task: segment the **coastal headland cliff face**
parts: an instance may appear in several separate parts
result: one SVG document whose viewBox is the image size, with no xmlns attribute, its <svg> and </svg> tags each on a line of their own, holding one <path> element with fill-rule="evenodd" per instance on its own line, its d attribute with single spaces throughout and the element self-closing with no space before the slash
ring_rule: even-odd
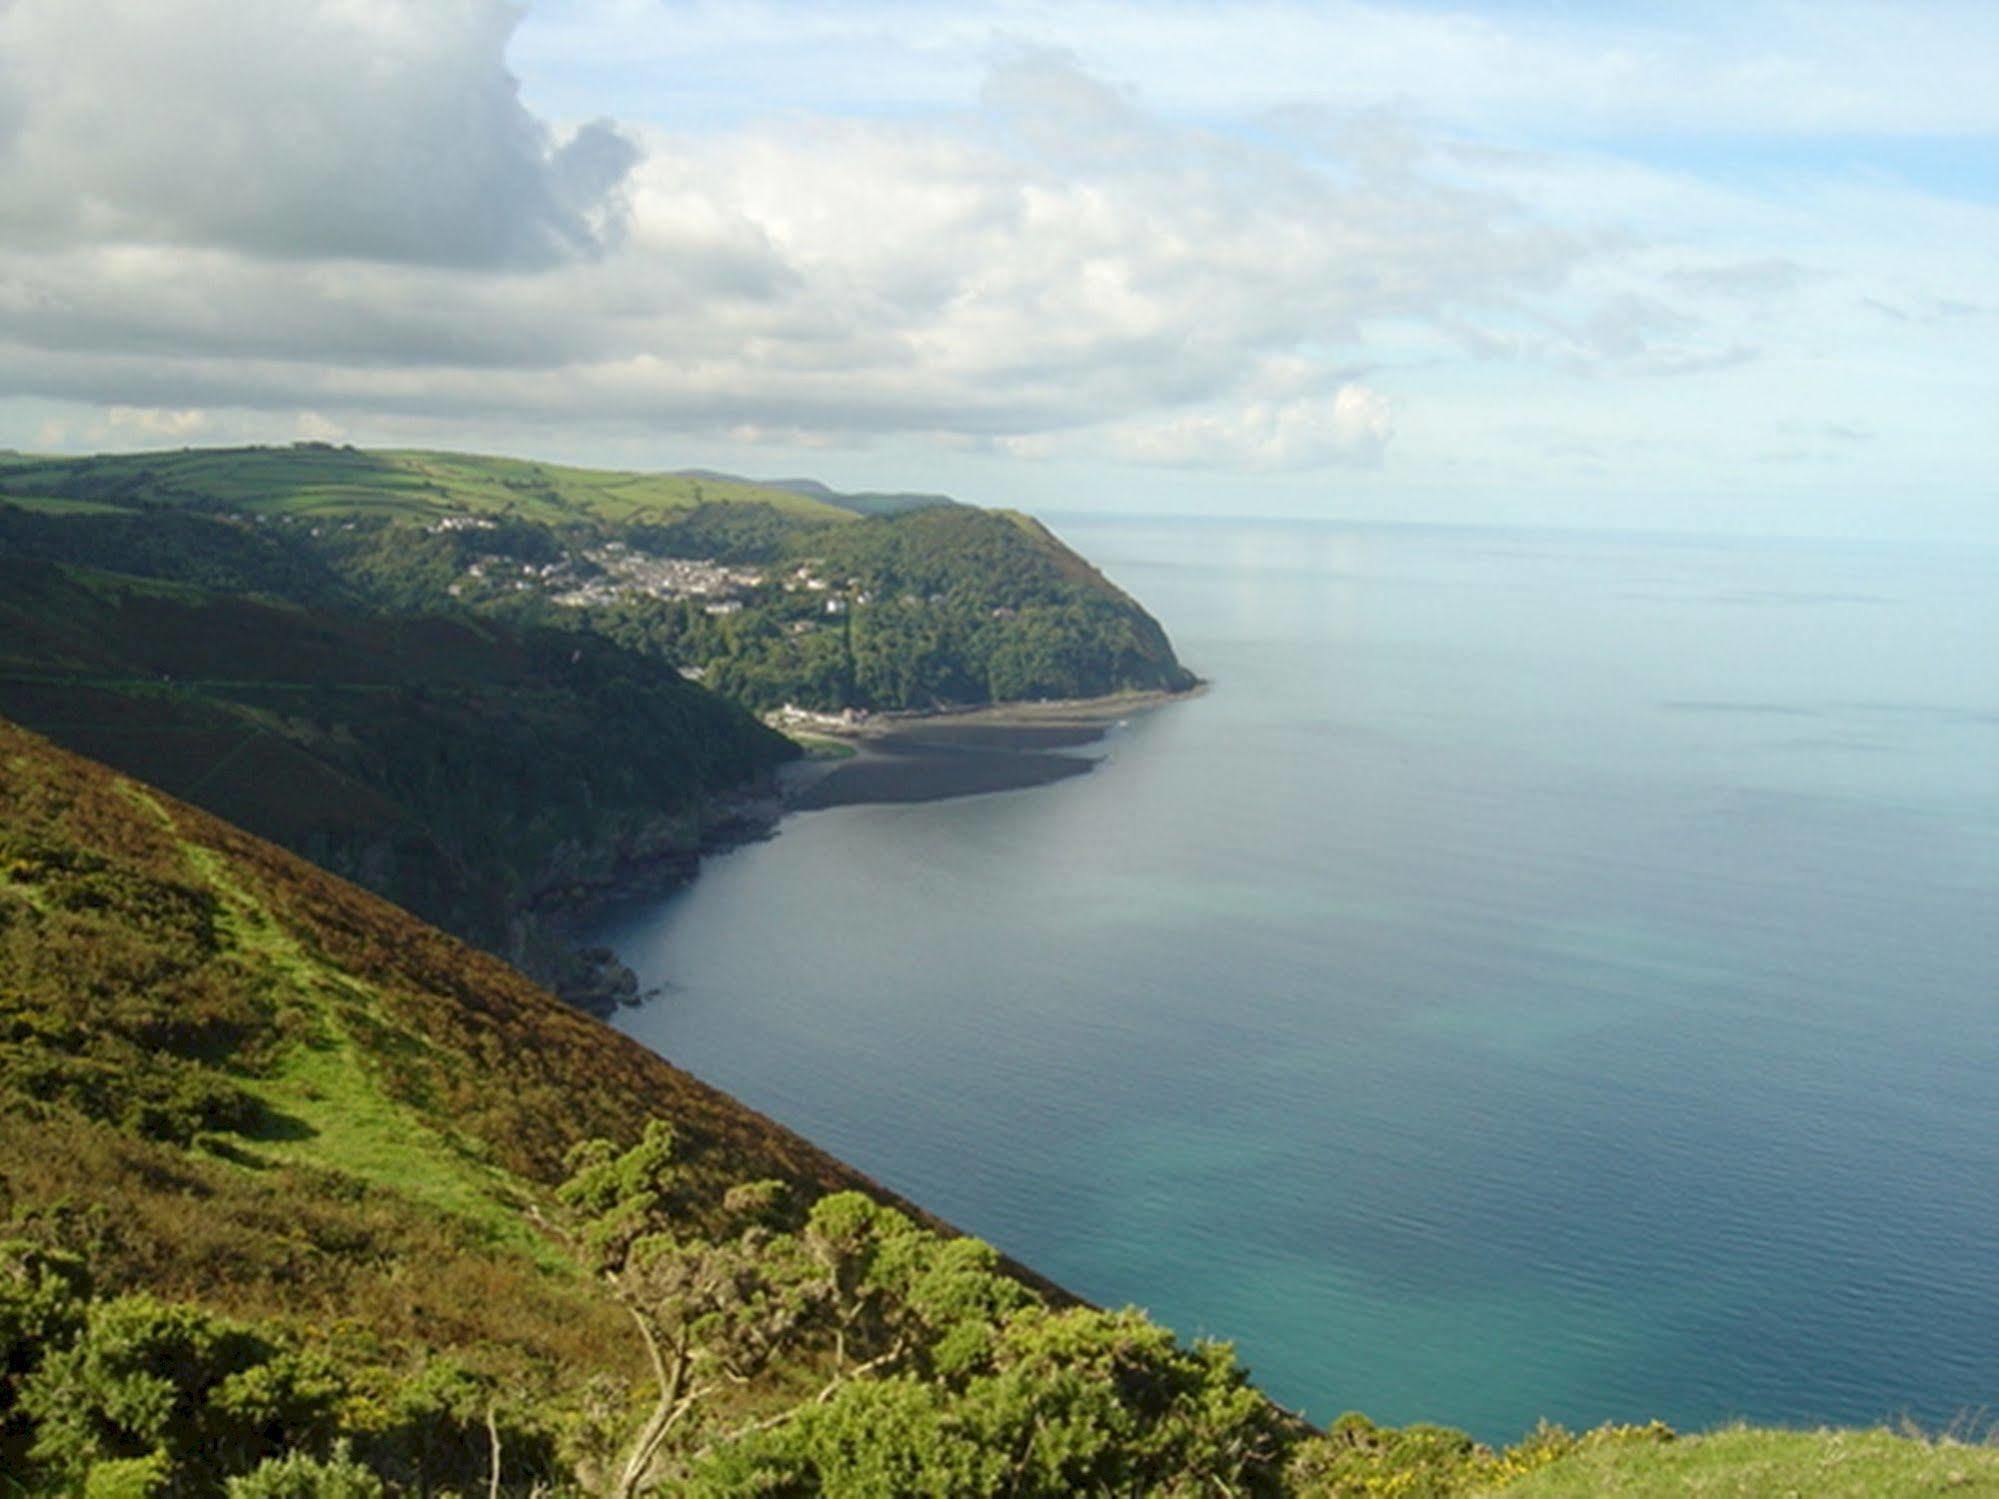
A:
<svg viewBox="0 0 1999 1499">
<path fill-rule="evenodd" d="M 920 496 L 839 496 L 817 485 L 765 486 L 714 475 L 642 476 L 443 454 L 383 454 L 308 446 L 0 462 L 0 713 L 266 836 L 496 953 L 595 1009 L 631 995 L 631 980 L 617 965 L 577 955 L 568 938 L 572 916 L 608 891 L 667 886 L 690 876 L 703 849 L 767 832 L 778 812 L 775 771 L 799 750 L 757 717 L 779 707 L 851 717 L 999 700 L 1180 687 L 1191 681 L 1155 620 L 1034 521 Z"/>
</svg>

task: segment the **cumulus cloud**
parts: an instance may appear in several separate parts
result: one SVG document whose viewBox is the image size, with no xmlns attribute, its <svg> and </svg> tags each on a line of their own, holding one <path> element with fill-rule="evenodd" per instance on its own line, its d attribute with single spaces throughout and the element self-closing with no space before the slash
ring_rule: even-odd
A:
<svg viewBox="0 0 1999 1499">
<path fill-rule="evenodd" d="M 1303 123 L 1286 139 L 1171 123 L 1063 54 L 1016 48 L 992 67 L 977 104 L 945 125 L 804 117 L 700 135 L 600 123 L 562 130 L 526 109 L 504 59 L 515 10 L 497 0 L 151 0 L 145 5 L 19 0 L 0 8 L 0 52 L 16 63 L 0 86 L 0 231 L 0 393 L 163 411 L 252 409 L 347 423 L 370 415 L 656 432 L 783 433 L 792 444 L 896 433 L 1034 452 L 1082 446 L 1147 463 L 1266 470 L 1380 462 L 1395 430 L 1386 396 L 1352 372 L 1376 340 L 1483 341 L 1487 353 L 1641 372 L 1708 359 L 1686 314 L 1638 292 L 1605 296 L 1594 312 L 1534 313 L 1603 247 L 1474 182 L 1406 120 L 1376 110 Z M 1480 331 L 1485 316 L 1543 330 L 1538 336 Z"/>
<path fill-rule="evenodd" d="M 1270 359 L 1232 398 L 1191 409 L 1113 422 L 1081 432 L 1009 442 L 1004 449 L 1018 457 L 1039 458 L 1105 453 L 1128 462 L 1150 466 L 1273 473 L 1339 466 L 1370 467 L 1379 463 L 1394 433 L 1392 402 L 1381 392 L 1292 356 Z"/>
<path fill-rule="evenodd" d="M 1315 468 L 1340 463 L 1368 466 L 1379 462 L 1393 430 L 1389 403 L 1380 393 L 1355 383 L 1326 396 L 1257 401 L 1155 421 L 1122 424 L 1109 429 L 1114 452 L 1136 462 L 1179 467 L 1241 467 L 1265 471 Z"/>
<path fill-rule="evenodd" d="M 502 54 L 519 15 L 502 0 L 94 0 L 15 0 L 0 10 L 0 52 L 11 64 L 0 77 L 0 230 L 12 241 L 97 244 L 109 240 L 229 247 L 257 255 L 358 258 L 457 265 L 540 263 L 601 248 L 616 233 L 622 212 L 616 190 L 637 156 L 631 141 L 606 122 L 587 123 L 559 140 L 521 104 Z"/>
</svg>

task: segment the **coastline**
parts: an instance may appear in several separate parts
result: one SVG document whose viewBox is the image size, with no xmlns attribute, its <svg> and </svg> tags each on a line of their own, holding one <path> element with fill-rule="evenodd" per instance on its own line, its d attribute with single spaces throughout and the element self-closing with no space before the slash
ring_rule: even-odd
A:
<svg viewBox="0 0 1999 1499">
<path fill-rule="evenodd" d="M 540 903 L 539 916 L 557 931 L 576 969 L 551 985 L 564 1001 L 602 1019 L 655 997 L 613 952 L 578 940 L 594 912 L 641 894 L 661 894 L 693 881 L 707 856 L 775 836 L 785 816 L 845 806 L 910 804 L 1043 786 L 1090 773 L 1100 758 L 1063 752 L 1098 743 L 1123 721 L 1205 693 L 1206 681 L 1179 692 L 1129 692 L 1088 699 L 1010 703 L 881 715 L 850 727 L 813 726 L 813 736 L 846 744 L 853 753 L 838 759 L 802 759 L 780 768 L 775 788 L 753 788 L 716 800 L 695 842 L 642 854 L 627 851 L 606 878 L 569 886 L 560 901 Z"/>
<path fill-rule="evenodd" d="M 1130 717 L 1202 694 L 1205 682 L 1179 692 L 1133 692 L 1088 699 L 1010 703 L 882 715 L 851 726 L 814 726 L 813 733 L 848 744 L 855 753 L 845 759 L 806 761 L 784 771 L 784 810 L 802 812 L 856 805 L 915 803 L 1042 786 L 1089 773 L 1098 760 L 1065 752 L 1097 743 Z"/>
</svg>

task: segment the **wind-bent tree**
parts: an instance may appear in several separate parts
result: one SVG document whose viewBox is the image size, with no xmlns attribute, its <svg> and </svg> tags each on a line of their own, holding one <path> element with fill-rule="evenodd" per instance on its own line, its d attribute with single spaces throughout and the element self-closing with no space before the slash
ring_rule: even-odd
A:
<svg viewBox="0 0 1999 1499">
<path fill-rule="evenodd" d="M 1296 1424 L 1257 1393 L 1225 1344 L 1181 1345 L 1137 1311 L 1055 1310 L 1001 1270 L 996 1252 L 977 1240 L 944 1238 L 853 1191 L 824 1197 L 798 1222 L 773 1182 L 737 1187 L 707 1202 L 675 1155 L 672 1131 L 656 1122 L 628 1152 L 599 1140 L 579 1149 L 563 1198 L 581 1217 L 584 1248 L 638 1326 L 652 1364 L 657 1396 L 609 1486 L 618 1499 L 630 1499 L 663 1476 L 667 1451 L 677 1452 L 676 1493 L 769 1495 L 916 1494 L 1051 1496 L 1079 1493 L 1271 1494 Z M 716 1395 L 767 1376 L 765 1387 L 720 1416 Z"/>
<path fill-rule="evenodd" d="M 769 1226 L 783 1202 L 783 1186 L 768 1181 L 728 1191 L 718 1209 L 700 1202 L 687 1170 L 676 1160 L 674 1132 L 663 1121 L 652 1122 L 637 1145 L 622 1153 L 604 1139 L 588 1142 L 571 1153 L 572 1175 L 559 1192 L 563 1202 L 581 1217 L 584 1253 L 631 1317 L 643 1341 L 656 1385 L 655 1405 L 630 1444 L 611 1489 L 617 1499 L 629 1499 L 645 1487 L 669 1439 L 716 1391 L 753 1380 L 780 1351 L 794 1344 L 817 1310 L 817 1274 L 795 1239 Z M 711 1238 L 707 1227 L 719 1218 L 719 1232 Z"/>
</svg>

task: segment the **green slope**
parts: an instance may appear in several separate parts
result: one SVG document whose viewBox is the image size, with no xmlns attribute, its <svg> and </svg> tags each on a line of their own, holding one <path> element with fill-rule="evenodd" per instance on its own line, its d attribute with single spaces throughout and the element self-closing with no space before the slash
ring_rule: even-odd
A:
<svg viewBox="0 0 1999 1499">
<path fill-rule="evenodd" d="M 1709 1499 L 1770 1499 L 1794 1495 L 1807 1499 L 1898 1499 L 1902 1496 L 1999 1496 L 1999 1447 L 1874 1430 L 1787 1431 L 1742 1427 L 1657 1445 L 1606 1444 L 1582 1451 L 1504 1488 L 1507 1499 L 1677 1499 L 1686 1495 Z"/>
<path fill-rule="evenodd" d="M 734 480 L 589 469 L 508 458 L 415 450 L 364 450 L 305 442 L 285 447 L 165 451 L 80 457 L 0 456 L 0 495 L 128 508 L 190 506 L 255 513 L 330 517 L 377 516 L 430 521 L 452 513 L 505 514 L 546 524 L 623 523 L 668 515 L 706 503 L 758 503 L 803 520 L 837 522 L 851 518 L 847 510 L 789 490 Z"/>
<path fill-rule="evenodd" d="M 9 1046 L 113 1059 L 131 1086 L 77 1093 L 79 1109 L 132 1122 L 146 1100 L 148 1068 L 210 1070 L 249 1090 L 268 1107 L 248 1114 L 209 1110 L 195 1089 L 187 1112 L 136 1127 L 137 1136 L 184 1145 L 215 1128 L 273 1159 L 353 1173 L 479 1218 L 496 1182 L 513 1194 L 558 1178 L 570 1143 L 596 1134 L 632 1139 L 649 1118 L 672 1118 L 715 1181 L 762 1172 L 818 1190 L 863 1184 L 858 1175 L 605 1026 L 560 1004 L 510 968 L 309 863 L 172 797 L 85 760 L 0 718 L 0 989 L 14 1023 Z M 401 1151 L 403 1163 L 377 1161 L 382 1151 Z"/>
</svg>

